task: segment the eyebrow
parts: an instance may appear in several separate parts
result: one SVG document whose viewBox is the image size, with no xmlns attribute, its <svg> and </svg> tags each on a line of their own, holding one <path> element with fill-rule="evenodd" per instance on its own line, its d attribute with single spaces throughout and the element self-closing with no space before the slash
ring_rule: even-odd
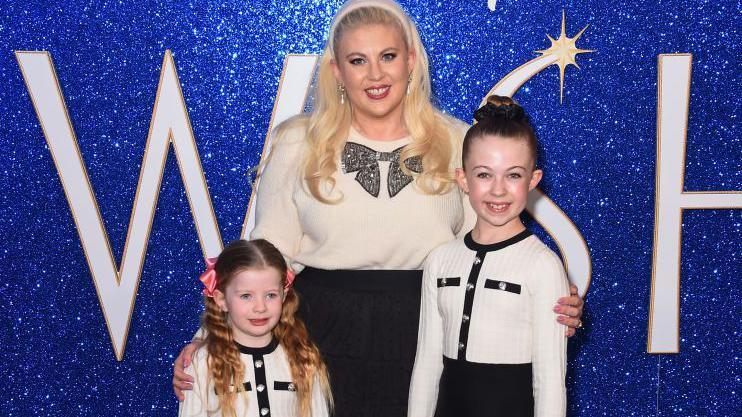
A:
<svg viewBox="0 0 742 417">
<path fill-rule="evenodd" d="M 260 290 L 256 290 L 244 288 L 236 288 L 236 291 L 240 293 L 251 293 L 260 292 Z M 277 286 L 277 287 L 267 289 L 264 291 L 271 291 L 278 290 L 281 288 Z"/>
<path fill-rule="evenodd" d="M 383 55 L 390 52 L 395 52 L 399 53 L 400 49 L 396 47 L 390 47 L 385 49 L 378 55 Z M 366 54 L 359 52 L 351 52 L 345 55 L 346 59 L 351 57 L 354 56 L 366 57 Z"/>
<path fill-rule="evenodd" d="M 490 167 L 482 165 L 478 165 L 471 168 L 473 169 L 482 168 L 480 169 L 492 170 Z M 506 169 L 506 171 L 519 168 L 524 170 L 528 170 L 526 168 L 522 166 L 516 165 L 517 166 L 512 166 Z"/>
</svg>

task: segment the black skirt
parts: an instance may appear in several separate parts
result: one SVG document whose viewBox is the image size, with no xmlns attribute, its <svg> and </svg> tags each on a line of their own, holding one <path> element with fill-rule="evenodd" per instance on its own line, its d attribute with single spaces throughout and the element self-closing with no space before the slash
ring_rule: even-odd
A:
<svg viewBox="0 0 742 417">
<path fill-rule="evenodd" d="M 299 312 L 306 324 L 313 339 L 317 343 L 329 370 L 336 410 L 335 417 L 406 417 L 409 387 L 415 355 L 419 314 L 422 271 L 398 270 L 324 270 L 305 268 L 297 277 L 294 285 L 301 299 Z"/>
<path fill-rule="evenodd" d="M 439 385 L 439 393 L 435 417 L 534 417 L 534 404 L 532 382 L 532 367 L 530 363 L 522 364 L 484 364 L 450 359 L 443 356 L 443 362 L 444 366 Z"/>
</svg>

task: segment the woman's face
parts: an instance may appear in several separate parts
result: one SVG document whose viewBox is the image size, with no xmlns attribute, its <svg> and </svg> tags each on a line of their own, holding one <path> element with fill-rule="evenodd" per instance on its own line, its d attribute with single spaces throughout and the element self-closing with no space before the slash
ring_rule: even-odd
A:
<svg viewBox="0 0 742 417">
<path fill-rule="evenodd" d="M 400 30 L 392 26 L 380 24 L 361 25 L 344 33 L 337 46 L 336 58 L 332 63 L 333 72 L 338 82 L 345 86 L 346 96 L 352 106 L 354 121 L 359 122 L 371 119 L 401 120 L 403 100 L 407 90 L 408 78 L 414 65 L 415 53 L 408 50 Z"/>
</svg>

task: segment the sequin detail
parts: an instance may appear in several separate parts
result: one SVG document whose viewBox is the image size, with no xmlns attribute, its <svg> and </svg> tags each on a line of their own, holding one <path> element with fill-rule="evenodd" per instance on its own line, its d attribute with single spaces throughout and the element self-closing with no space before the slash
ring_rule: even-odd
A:
<svg viewBox="0 0 742 417">
<path fill-rule="evenodd" d="M 370 195 L 378 198 L 380 190 L 380 173 L 379 162 L 390 162 L 389 171 L 387 179 L 387 187 L 390 198 L 395 196 L 413 180 L 412 176 L 406 174 L 402 171 L 399 161 L 400 155 L 404 147 L 400 147 L 391 152 L 379 152 L 360 144 L 348 141 L 343 149 L 341 166 L 344 173 L 350 173 L 357 172 L 355 179 Z M 422 173 L 422 159 L 420 155 L 404 160 L 404 164 L 411 172 Z"/>
</svg>

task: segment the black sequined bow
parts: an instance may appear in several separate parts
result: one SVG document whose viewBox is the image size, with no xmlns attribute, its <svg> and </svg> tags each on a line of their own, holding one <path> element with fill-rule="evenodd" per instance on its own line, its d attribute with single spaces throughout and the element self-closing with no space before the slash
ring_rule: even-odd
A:
<svg viewBox="0 0 742 417">
<path fill-rule="evenodd" d="M 355 179 L 369 194 L 378 197 L 380 189 L 380 174 L 379 161 L 390 161 L 387 185 L 389 196 L 394 197 L 413 180 L 411 176 L 405 174 L 400 167 L 399 160 L 403 147 L 398 148 L 391 152 L 379 152 L 360 144 L 352 142 L 347 142 L 342 153 L 342 166 L 345 173 L 357 172 Z M 411 172 L 422 173 L 422 161 L 420 155 L 404 160 L 405 165 Z"/>
</svg>

